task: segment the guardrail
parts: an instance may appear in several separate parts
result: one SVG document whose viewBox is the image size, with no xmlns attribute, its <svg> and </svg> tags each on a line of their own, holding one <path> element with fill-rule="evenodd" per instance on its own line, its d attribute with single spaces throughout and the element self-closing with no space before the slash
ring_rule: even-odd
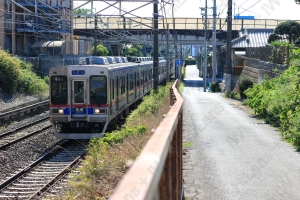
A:
<svg viewBox="0 0 300 200">
<path fill-rule="evenodd" d="M 111 195 L 110 200 L 159 200 L 157 199 L 166 200 L 178 200 L 183 199 L 183 189 L 182 166 L 182 126 L 183 100 L 178 91 L 180 81 L 177 79 L 170 89 L 170 99 L 171 109 L 157 128 L 134 163 L 128 170 L 125 175 L 116 188 L 113 194 Z"/>
</svg>

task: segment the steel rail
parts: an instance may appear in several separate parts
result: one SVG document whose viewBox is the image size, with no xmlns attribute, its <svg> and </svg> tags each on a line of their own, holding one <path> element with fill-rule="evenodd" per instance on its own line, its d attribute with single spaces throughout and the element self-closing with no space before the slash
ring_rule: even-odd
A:
<svg viewBox="0 0 300 200">
<path fill-rule="evenodd" d="M 47 125 L 49 126 L 43 127 L 43 128 L 28 134 L 19 138 L 9 142 L 0 146 L 0 150 L 2 150 L 10 146 L 19 142 L 23 140 L 39 133 L 42 131 L 43 131 L 52 127 L 52 125 Z"/>
<path fill-rule="evenodd" d="M 44 117 L 28 124 L 18 127 L 14 129 L 11 129 L 11 130 L 0 134 L 0 139 L 11 134 L 15 132 L 23 129 L 33 125 L 47 119 L 49 119 L 49 116 L 45 117 Z"/>
<path fill-rule="evenodd" d="M 0 113 L 0 121 L 3 121 L 8 118 L 14 117 L 15 115 L 19 115 L 26 112 L 31 111 L 38 108 L 47 106 L 48 104 L 49 106 L 49 100 L 45 100 L 47 101 L 44 101 L 27 106 L 10 111 L 4 112 L 5 113 Z"/>
</svg>

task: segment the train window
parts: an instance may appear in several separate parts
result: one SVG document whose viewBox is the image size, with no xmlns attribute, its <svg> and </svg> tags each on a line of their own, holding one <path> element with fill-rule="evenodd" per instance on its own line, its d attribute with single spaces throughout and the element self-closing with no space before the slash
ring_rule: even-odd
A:
<svg viewBox="0 0 300 200">
<path fill-rule="evenodd" d="M 111 81 L 111 86 L 110 84 L 111 92 L 110 90 L 111 94 L 111 102 L 114 98 L 114 79 L 110 79 Z"/>
<path fill-rule="evenodd" d="M 129 74 L 129 84 L 130 82 L 129 86 L 129 90 L 133 90 L 134 88 L 134 74 Z"/>
<path fill-rule="evenodd" d="M 105 76 L 91 76 L 90 79 L 90 104 L 98 104 L 98 105 L 107 103 L 107 77 Z"/>
<path fill-rule="evenodd" d="M 120 85 L 121 91 L 121 95 L 125 93 L 125 77 L 120 77 Z"/>
<path fill-rule="evenodd" d="M 74 81 L 74 103 L 84 103 L 84 81 Z"/>
<path fill-rule="evenodd" d="M 136 85 L 138 88 L 139 84 L 139 73 L 137 71 L 136 76 Z"/>
<path fill-rule="evenodd" d="M 67 104 L 68 102 L 68 96 L 67 81 L 67 77 L 65 76 L 52 76 L 51 79 L 51 103 L 54 104 Z"/>
</svg>

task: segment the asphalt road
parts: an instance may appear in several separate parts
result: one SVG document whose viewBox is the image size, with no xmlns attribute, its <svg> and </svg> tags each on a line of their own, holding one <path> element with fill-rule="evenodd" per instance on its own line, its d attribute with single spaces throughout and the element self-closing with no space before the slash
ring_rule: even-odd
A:
<svg viewBox="0 0 300 200">
<path fill-rule="evenodd" d="M 182 94 L 184 99 L 184 112 L 183 137 L 187 151 L 184 157 L 184 188 L 186 200 L 191 199 L 217 200 L 221 199 L 232 200 L 300 200 L 300 153 L 295 150 L 289 143 L 282 141 L 277 129 L 267 124 L 264 124 L 262 120 L 257 119 L 247 112 L 237 107 L 234 100 L 223 98 L 220 93 L 204 93 L 201 87 L 202 79 L 198 78 L 198 71 L 195 66 L 187 66 L 186 86 Z"/>
</svg>

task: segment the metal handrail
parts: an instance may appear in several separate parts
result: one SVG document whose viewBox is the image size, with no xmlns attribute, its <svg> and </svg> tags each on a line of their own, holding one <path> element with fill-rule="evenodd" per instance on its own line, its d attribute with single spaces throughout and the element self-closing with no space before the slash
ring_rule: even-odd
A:
<svg viewBox="0 0 300 200">
<path fill-rule="evenodd" d="M 182 124 L 183 100 L 178 91 L 180 81 L 177 79 L 170 89 L 170 102 L 172 106 L 170 110 L 146 144 L 143 150 L 121 180 L 114 192 L 110 197 L 110 200 L 132 199 L 137 200 L 151 200 L 155 199 L 172 200 L 179 200 L 183 198 L 182 159 Z"/>
</svg>

